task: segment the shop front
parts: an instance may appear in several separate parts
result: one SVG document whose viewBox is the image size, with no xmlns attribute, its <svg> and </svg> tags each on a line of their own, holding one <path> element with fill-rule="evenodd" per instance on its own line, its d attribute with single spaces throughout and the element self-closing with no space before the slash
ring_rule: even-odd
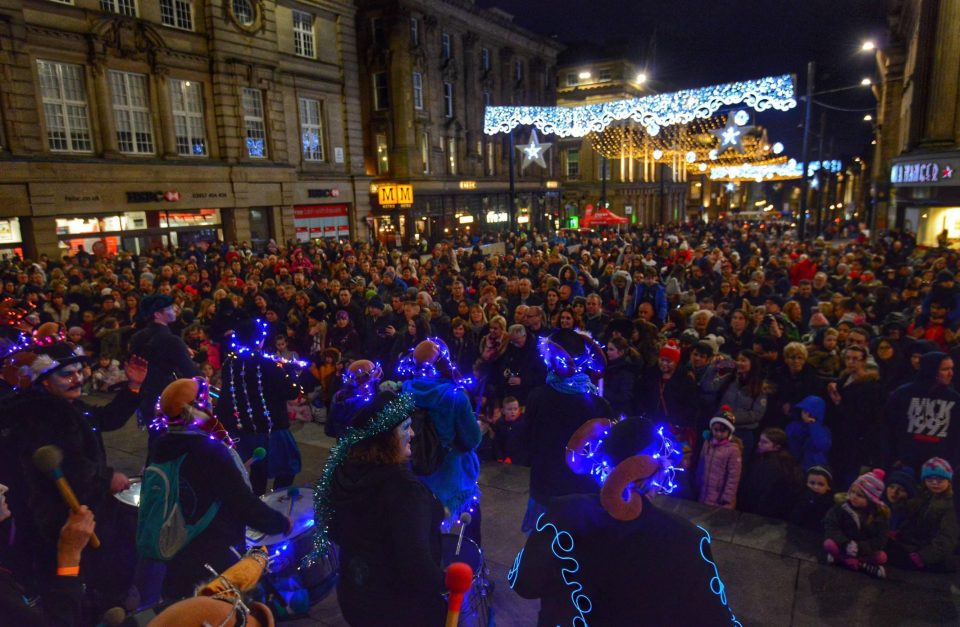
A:
<svg viewBox="0 0 960 627">
<path fill-rule="evenodd" d="M 74 252 L 82 249 L 88 252 L 115 254 L 121 250 L 140 254 L 159 247 L 181 247 L 200 241 L 223 240 L 220 209 L 208 208 L 205 209 L 166 211 L 135 211 L 112 214 L 90 215 L 56 218 L 56 232 L 60 248 Z"/>
<path fill-rule="evenodd" d="M 918 245 L 936 246 L 945 239 L 952 246 L 960 245 L 960 151 L 908 155 L 894 159 L 890 173 L 891 201 L 889 208 L 888 224 L 915 232 Z"/>
</svg>

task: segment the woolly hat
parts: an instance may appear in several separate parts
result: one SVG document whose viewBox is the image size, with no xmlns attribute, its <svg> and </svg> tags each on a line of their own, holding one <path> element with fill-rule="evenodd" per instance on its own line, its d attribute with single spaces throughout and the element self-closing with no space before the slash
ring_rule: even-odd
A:
<svg viewBox="0 0 960 627">
<path fill-rule="evenodd" d="M 815 474 L 823 477 L 827 480 L 828 484 L 833 484 L 833 476 L 831 471 L 828 466 L 824 465 L 814 465 L 807 469 L 806 474 Z"/>
<path fill-rule="evenodd" d="M 699 335 L 696 330 L 692 329 L 685 329 L 680 335 L 679 339 L 681 343 L 696 344 L 700 339 Z"/>
<path fill-rule="evenodd" d="M 940 477 L 952 482 L 953 471 L 951 465 L 945 460 L 937 456 L 926 461 L 923 465 L 921 471 L 921 479 L 924 480 L 929 477 Z"/>
<path fill-rule="evenodd" d="M 730 430 L 732 434 L 735 430 L 735 426 L 736 418 L 731 409 L 728 405 L 723 405 L 720 409 L 720 415 L 713 417 L 709 422 L 709 426 L 712 427 L 716 423 L 721 424 Z"/>
<path fill-rule="evenodd" d="M 384 304 L 382 300 L 379 296 L 374 296 L 370 298 L 367 304 L 368 308 L 383 310 L 384 308 Z"/>
<path fill-rule="evenodd" d="M 917 492 L 917 484 L 915 471 L 910 467 L 904 466 L 904 467 L 894 470 L 887 474 L 885 484 L 887 486 L 894 484 L 902 486 L 910 498 L 914 497 Z"/>
<path fill-rule="evenodd" d="M 819 311 L 812 314 L 809 321 L 808 325 L 811 329 L 826 328 L 830 326 L 828 319 Z"/>
<path fill-rule="evenodd" d="M 878 505 L 883 505 L 882 499 L 885 488 L 884 482 L 885 472 L 881 469 L 875 469 L 862 475 L 855 480 L 850 488 L 851 491 L 855 488 L 859 487 L 862 491 L 867 499 Z"/>
<path fill-rule="evenodd" d="M 659 359 L 666 359 L 676 364 L 680 363 L 681 356 L 681 352 L 678 346 L 674 340 L 668 340 L 660 350 L 659 355 Z"/>
<path fill-rule="evenodd" d="M 154 294 L 143 299 L 140 304 L 140 314 L 145 318 L 151 318 L 153 314 L 173 305 L 175 300 L 170 296 L 162 294 Z"/>
</svg>

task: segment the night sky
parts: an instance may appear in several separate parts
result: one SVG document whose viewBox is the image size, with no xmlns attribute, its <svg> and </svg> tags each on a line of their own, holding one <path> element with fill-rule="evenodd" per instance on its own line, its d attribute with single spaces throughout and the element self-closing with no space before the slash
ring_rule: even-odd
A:
<svg viewBox="0 0 960 627">
<path fill-rule="evenodd" d="M 859 51 L 864 39 L 884 40 L 883 0 L 655 0 L 643 2 L 627 0 L 478 0 L 479 6 L 499 8 L 514 15 L 517 24 L 572 46 L 571 50 L 596 49 L 610 51 L 605 56 L 624 56 L 645 65 L 658 92 L 786 73 L 798 75 L 798 93 L 803 94 L 807 61 L 817 62 L 816 91 L 856 85 L 865 77 L 875 78 L 875 63 L 871 54 Z M 861 120 L 866 112 L 843 112 L 828 110 L 824 149 L 827 158 L 848 158 L 867 155 L 871 133 L 870 124 Z M 769 112 L 758 115 L 758 122 L 768 128 L 770 142 L 783 141 L 788 154 L 799 159 L 801 150 L 803 103 L 789 113 Z M 877 102 L 868 87 L 815 97 L 830 105 L 853 109 L 873 108 Z M 812 130 L 819 133 L 819 117 L 824 108 L 814 107 Z M 819 142 L 814 138 L 810 147 L 815 151 Z"/>
</svg>

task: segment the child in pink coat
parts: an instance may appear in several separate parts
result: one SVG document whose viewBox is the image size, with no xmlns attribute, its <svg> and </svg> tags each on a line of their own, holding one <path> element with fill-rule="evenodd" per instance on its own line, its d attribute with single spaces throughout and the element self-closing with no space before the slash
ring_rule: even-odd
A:
<svg viewBox="0 0 960 627">
<path fill-rule="evenodd" d="M 696 477 L 699 494 L 698 501 L 702 503 L 732 509 L 736 507 L 736 496 L 741 475 L 742 461 L 742 442 L 733 436 L 735 429 L 735 417 L 729 406 L 722 406 L 720 415 L 712 418 L 709 424 L 711 437 L 703 444 Z"/>
</svg>

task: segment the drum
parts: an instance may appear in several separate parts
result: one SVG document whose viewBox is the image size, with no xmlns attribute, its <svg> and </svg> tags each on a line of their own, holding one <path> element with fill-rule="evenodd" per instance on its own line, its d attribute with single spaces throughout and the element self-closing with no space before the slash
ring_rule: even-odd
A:
<svg viewBox="0 0 960 627">
<path fill-rule="evenodd" d="M 469 538 L 464 537 L 461 544 L 459 554 L 456 553 L 457 545 L 460 537 L 458 533 L 446 533 L 441 536 L 442 563 L 445 568 L 454 562 L 464 562 L 472 568 L 474 573 L 472 587 L 465 595 L 462 606 L 458 625 L 465 627 L 487 627 L 489 616 L 489 597 L 492 592 L 488 579 L 488 573 L 485 566 L 482 549 Z"/>
<path fill-rule="evenodd" d="M 309 487 L 293 487 L 279 489 L 263 496 L 262 500 L 273 509 L 292 519 L 292 531 L 287 534 L 266 535 L 248 527 L 246 537 L 248 547 L 265 546 L 269 557 L 269 574 L 264 577 L 263 584 L 267 597 L 275 597 L 271 605 L 280 604 L 287 613 L 297 614 L 306 613 L 309 607 L 326 596 L 336 585 L 338 566 L 337 552 L 333 548 L 325 559 L 306 569 L 299 569 L 300 562 L 312 549 L 312 534 L 314 523 L 313 489 Z"/>
<path fill-rule="evenodd" d="M 142 477 L 130 477 L 131 484 L 130 487 L 114 495 L 117 500 L 126 505 L 134 508 L 139 509 L 140 505 L 140 500 Z"/>
</svg>

